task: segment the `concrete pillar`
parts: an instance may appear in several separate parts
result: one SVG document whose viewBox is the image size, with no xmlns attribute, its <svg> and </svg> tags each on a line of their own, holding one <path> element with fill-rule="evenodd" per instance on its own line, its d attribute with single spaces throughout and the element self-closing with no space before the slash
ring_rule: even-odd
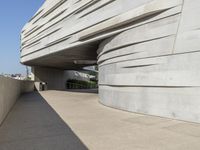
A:
<svg viewBox="0 0 200 150">
<path fill-rule="evenodd" d="M 64 70 L 54 69 L 50 68 L 38 67 L 32 67 L 32 81 L 33 79 L 36 83 L 39 82 L 45 82 L 47 85 L 47 89 L 50 90 L 64 90 L 65 88 L 66 76 L 64 75 L 66 75 Z"/>
</svg>

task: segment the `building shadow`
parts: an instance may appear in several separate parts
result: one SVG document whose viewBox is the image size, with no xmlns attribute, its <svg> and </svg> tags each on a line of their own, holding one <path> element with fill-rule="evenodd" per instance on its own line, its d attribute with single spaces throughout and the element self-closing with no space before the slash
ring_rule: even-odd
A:
<svg viewBox="0 0 200 150">
<path fill-rule="evenodd" d="M 3 123 L 0 127 L 0 150 L 86 150 L 88 149 L 80 139 L 76 135 L 70 128 L 59 116 L 43 98 L 38 92 L 33 92 L 22 95 L 13 108 Z"/>
<path fill-rule="evenodd" d="M 64 90 L 70 92 L 84 93 L 91 93 L 98 94 L 98 89 L 97 88 L 95 89 L 70 89 Z"/>
</svg>

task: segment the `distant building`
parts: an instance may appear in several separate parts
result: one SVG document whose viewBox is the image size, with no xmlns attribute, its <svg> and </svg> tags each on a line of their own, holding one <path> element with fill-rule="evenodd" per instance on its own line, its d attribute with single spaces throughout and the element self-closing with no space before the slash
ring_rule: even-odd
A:
<svg viewBox="0 0 200 150">
<path fill-rule="evenodd" d="M 8 77 L 11 78 L 19 80 L 25 80 L 27 78 L 21 74 L 17 74 L 19 73 L 15 74 L 1 74 L 0 76 Z"/>
</svg>

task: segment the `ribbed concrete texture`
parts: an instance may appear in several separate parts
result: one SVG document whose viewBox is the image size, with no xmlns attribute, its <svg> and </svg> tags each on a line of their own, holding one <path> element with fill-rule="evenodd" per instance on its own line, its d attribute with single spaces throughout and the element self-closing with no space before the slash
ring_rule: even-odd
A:
<svg viewBox="0 0 200 150">
<path fill-rule="evenodd" d="M 79 69 L 88 65 L 99 64 L 99 88 L 100 102 L 108 106 L 134 112 L 167 117 L 196 122 L 200 122 L 200 107 L 199 94 L 200 78 L 199 74 L 200 58 L 200 22 L 198 18 L 200 13 L 200 1 L 196 0 L 81 0 L 46 0 L 44 4 L 22 30 L 22 41 L 21 62 L 31 66 L 40 66 L 61 69 Z"/>
<path fill-rule="evenodd" d="M 105 105 L 125 110 L 147 114 L 167 117 L 196 122 L 200 122 L 200 87 L 199 89 L 200 83 L 199 69 L 200 63 L 200 46 L 198 43 L 200 42 L 199 33 L 200 21 L 195 19 L 199 14 L 200 1 L 185 0 L 184 3 L 181 1 L 173 7 L 148 18 L 141 20 L 126 31 L 123 32 L 102 42 L 98 50 L 99 55 L 98 60 L 99 66 L 100 101 Z M 172 1 L 165 1 L 165 4 Z M 158 8 L 162 7 L 159 4 Z"/>
</svg>

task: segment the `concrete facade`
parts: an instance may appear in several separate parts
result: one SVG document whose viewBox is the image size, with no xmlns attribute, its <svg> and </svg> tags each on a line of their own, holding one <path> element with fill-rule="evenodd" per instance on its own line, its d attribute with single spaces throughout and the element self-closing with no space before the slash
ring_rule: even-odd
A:
<svg viewBox="0 0 200 150">
<path fill-rule="evenodd" d="M 198 0 L 105 0 L 46 0 L 44 4 L 27 24 L 22 31 L 22 41 L 21 62 L 27 65 L 49 67 L 63 70 L 70 69 L 79 69 L 85 66 L 98 64 L 99 68 L 99 88 L 100 102 L 104 105 L 129 111 L 190 121 L 196 122 L 200 122 L 200 101 L 199 92 L 200 80 L 199 76 L 200 40 L 200 21 L 198 20 L 200 3 Z M 60 79 L 56 79 L 55 84 L 58 84 Z M 60 78 L 60 73 L 58 73 L 56 78 Z M 55 73 L 51 72 L 52 76 Z"/>
<path fill-rule="evenodd" d="M 19 97 L 21 93 L 23 93 L 30 92 L 34 90 L 34 83 L 30 81 L 24 81 L 16 80 L 9 78 L 2 77 L 0 76 L 0 110 L 0 126 L 1 124 L 7 115 L 10 111 L 10 110 L 13 106 L 16 101 Z"/>
</svg>

